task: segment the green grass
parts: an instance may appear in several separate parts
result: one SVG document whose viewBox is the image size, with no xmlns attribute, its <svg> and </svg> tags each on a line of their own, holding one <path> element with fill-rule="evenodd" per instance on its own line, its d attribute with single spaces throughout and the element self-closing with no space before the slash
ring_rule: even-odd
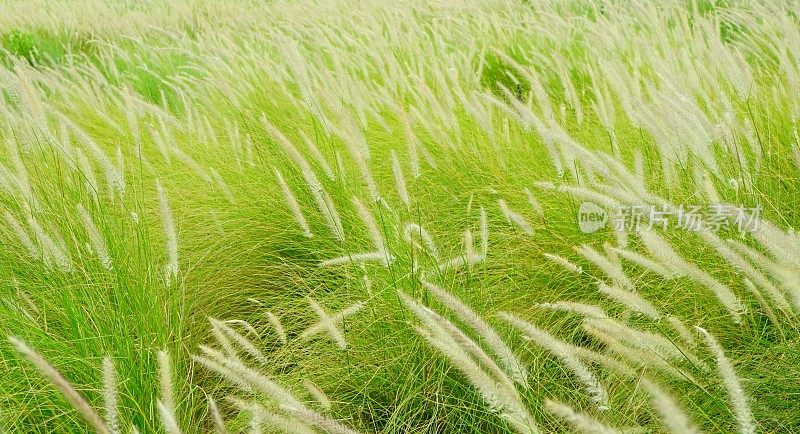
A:
<svg viewBox="0 0 800 434">
<path fill-rule="evenodd" d="M 332 0 L 312 3 L 244 2 L 55 3 L 32 14 L 18 1 L 0 2 L 9 15 L 0 19 L 0 164 L 0 212 L 20 221 L 38 252 L 65 251 L 72 271 L 60 270 L 53 252 L 32 256 L 10 223 L 0 223 L 0 334 L 20 338 L 41 354 L 103 415 L 104 401 L 101 366 L 104 356 L 115 361 L 121 431 L 163 432 L 157 350 L 172 355 L 176 421 L 186 433 L 213 431 L 207 396 L 215 398 L 230 432 L 248 431 L 251 415 L 238 409 L 231 396 L 289 415 L 269 394 L 241 388 L 196 361 L 202 345 L 224 349 L 208 319 L 245 321 L 256 333 L 232 323 L 261 352 L 262 362 L 237 349 L 242 362 L 286 386 L 311 408 L 358 431 L 368 433 L 503 433 L 515 430 L 461 369 L 414 330 L 422 323 L 397 296 L 400 291 L 451 320 L 486 351 L 490 345 L 427 291 L 422 281 L 430 281 L 455 295 L 494 327 L 529 371 L 529 387 L 515 389 L 541 432 L 569 432 L 569 424 L 545 410 L 543 401 L 554 398 L 617 429 L 641 427 L 647 432 L 668 432 L 640 379 L 649 378 L 669 393 L 702 432 L 736 432 L 737 416 L 713 355 L 697 334 L 693 348 L 663 319 L 655 321 L 597 292 L 597 282 L 615 283 L 602 269 L 573 250 L 574 245 L 619 245 L 611 229 L 584 235 L 575 221 L 582 198 L 565 191 L 536 187 L 537 181 L 629 196 L 648 190 L 648 202 L 709 205 L 709 183 L 722 202 L 762 207 L 762 217 L 784 231 L 763 242 L 734 230 L 718 234 L 766 255 L 767 261 L 744 260 L 768 280 L 746 273 L 695 234 L 671 227 L 663 235 L 680 256 L 732 291 L 747 309 L 738 323 L 697 275 L 668 279 L 623 259 L 619 264 L 638 292 L 662 313 L 708 329 L 721 344 L 740 381 L 759 432 L 800 432 L 795 403 L 800 386 L 796 292 L 800 286 L 795 228 L 800 224 L 800 155 L 796 134 L 799 107 L 793 93 L 799 63 L 791 51 L 800 29 L 790 6 L 758 7 L 706 1 L 647 7 L 642 2 L 554 2 L 492 1 L 485 4 L 365 1 L 352 5 Z M 60 392 L 3 338 L 0 347 L 0 432 L 87 432 L 91 430 Z M 667 362 L 695 379 L 681 382 L 652 359 L 621 356 L 610 341 L 586 331 L 584 317 L 535 306 L 560 301 L 593 303 L 627 326 L 664 336 L 708 366 L 706 370 L 685 360 Z M 510 312 L 565 341 L 629 365 L 628 376 L 603 363 L 585 362 L 609 395 L 608 411 L 598 411 L 565 363 L 501 319 L 500 312 Z M 262 124 L 264 116 L 300 151 L 341 217 L 345 240 L 335 239 L 298 164 Z M 318 321 L 307 296 L 334 313 L 362 301 L 365 307 L 339 324 L 348 346 L 341 351 L 325 331 L 306 341 L 300 335 Z M 320 267 L 324 260 L 375 250 L 371 235 L 351 199 L 367 204 L 393 261 Z M 488 214 L 488 253 L 473 265 L 439 271 L 436 265 L 464 254 L 463 237 L 467 228 L 479 250 L 481 208 Z M 179 270 L 176 281 L 164 277 L 169 251 L 155 181 L 164 186 L 176 227 Z M 305 238 L 275 180 L 273 167 L 283 173 L 314 236 Z M 112 268 L 105 269 L 75 207 L 85 206 L 109 251 Z M 438 247 L 439 258 L 403 237 L 408 222 L 425 227 Z M 743 76 L 709 39 L 746 60 L 752 79 L 747 96 L 736 93 Z M 370 154 L 364 163 L 383 200 L 373 202 L 356 154 L 365 142 Z M 407 207 L 397 191 L 390 155 L 397 152 L 411 202 Z M 321 409 L 301 381 L 310 379 L 334 401 L 330 411 Z M 500 212 L 501 198 L 534 229 L 529 236 Z M 616 161 L 633 173 L 638 153 L 645 173 L 639 186 L 613 168 Z M 583 269 L 577 276 L 543 257 L 546 252 L 563 256 Z M 302 137 L 310 136 L 336 176 L 330 180 Z M 278 315 L 289 339 L 283 345 L 264 313 Z M 657 260 L 633 232 L 626 248 Z M 772 285 L 791 302 L 784 313 L 767 294 Z M 124 173 L 125 192 L 113 191 L 113 175 Z M 564 172 L 560 177 L 547 146 L 555 146 Z M 526 187 L 542 205 L 542 216 L 527 202 Z M 763 304 L 746 288 L 746 276 L 767 300 Z M 573 100 L 559 70 L 562 66 L 576 92 Z M 626 73 L 621 77 L 602 71 L 609 65 Z M 775 249 L 783 242 L 790 253 L 785 258 Z M 621 87 L 634 94 L 630 108 Z"/>
</svg>

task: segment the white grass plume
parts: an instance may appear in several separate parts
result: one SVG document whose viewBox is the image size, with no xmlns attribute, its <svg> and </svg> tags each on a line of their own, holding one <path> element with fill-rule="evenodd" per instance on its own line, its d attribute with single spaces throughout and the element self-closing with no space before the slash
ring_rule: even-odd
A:
<svg viewBox="0 0 800 434">
<path fill-rule="evenodd" d="M 6 141 L 7 154 L 11 161 L 15 171 L 15 176 L 11 177 L 15 182 L 18 189 L 22 196 L 33 209 L 39 210 L 39 203 L 35 195 L 29 179 L 28 173 L 24 163 L 19 154 L 19 150 L 17 142 L 9 138 Z"/>
<path fill-rule="evenodd" d="M 248 339 L 244 336 L 226 324 L 213 318 L 208 318 L 213 327 L 217 329 L 229 339 L 237 344 L 239 347 L 256 360 L 261 363 L 267 363 L 267 360 L 263 353 Z"/>
<path fill-rule="evenodd" d="M 265 314 L 268 320 L 273 327 L 277 337 L 279 341 L 283 344 L 287 343 L 287 338 L 286 333 L 278 317 L 271 312 L 266 312 Z"/>
<path fill-rule="evenodd" d="M 622 289 L 612 285 L 608 285 L 602 282 L 598 282 L 598 288 L 599 292 L 614 300 L 632 310 L 656 321 L 660 319 L 661 315 L 655 307 L 647 300 L 635 292 Z"/>
<path fill-rule="evenodd" d="M 363 302 L 356 303 L 347 308 L 332 315 L 311 297 L 307 295 L 306 300 L 319 318 L 318 322 L 305 330 L 300 335 L 300 339 L 307 339 L 323 331 L 327 332 L 341 350 L 346 349 L 347 344 L 343 334 L 337 326 L 342 322 L 345 317 L 352 315 L 359 311 L 364 306 Z"/>
<path fill-rule="evenodd" d="M 306 407 L 296 407 L 283 405 L 280 407 L 305 423 L 313 425 L 320 429 L 324 432 L 332 434 L 359 434 L 359 432 L 345 426 L 337 421 L 319 414 Z"/>
<path fill-rule="evenodd" d="M 489 375 L 496 381 L 510 390 L 515 390 L 513 381 L 508 375 L 482 347 L 457 326 L 437 313 L 428 308 L 419 309 L 415 314 L 419 317 L 419 313 L 425 313 L 419 318 L 427 327 L 429 332 L 441 339 L 446 337 L 450 341 L 457 344 L 463 350 L 471 356 L 483 369 L 487 370 Z M 408 297 L 403 295 L 404 302 Z"/>
<path fill-rule="evenodd" d="M 309 150 L 309 151 L 314 159 L 319 165 L 325 175 L 331 180 L 336 180 L 336 176 L 334 171 L 316 144 L 317 143 L 306 134 L 301 131 L 299 133 Z"/>
<path fill-rule="evenodd" d="M 438 249 L 430 233 L 423 227 L 415 223 L 406 223 L 403 227 L 403 239 L 407 242 L 420 247 L 415 241 L 414 236 L 416 236 L 420 238 L 424 244 L 427 250 L 433 258 L 439 261 L 440 257 Z"/>
<path fill-rule="evenodd" d="M 12 195 L 16 194 L 16 190 L 15 186 L 17 183 L 16 177 L 13 175 L 11 173 L 4 165 L 0 164 L 0 188 L 8 193 L 8 194 Z"/>
<path fill-rule="evenodd" d="M 295 196 L 281 173 L 277 168 L 273 167 L 276 178 L 285 200 L 294 218 L 298 225 L 302 230 L 304 235 L 308 238 L 314 237 L 310 227 L 305 217 Z"/>
<path fill-rule="evenodd" d="M 377 252 L 388 252 L 384 238 L 378 225 L 370 210 L 357 198 L 353 196 L 352 201 L 356 209 L 359 216 L 367 229 L 374 247 Z"/>
<path fill-rule="evenodd" d="M 330 410 L 332 406 L 331 400 L 328 397 L 319 387 L 308 379 L 304 379 L 303 384 L 305 388 L 320 405 L 320 406 L 326 410 Z"/>
<path fill-rule="evenodd" d="M 548 351 L 560 359 L 573 374 L 583 383 L 592 402 L 596 404 L 598 410 L 608 410 L 608 396 L 606 391 L 595 376 L 585 364 L 572 352 L 571 345 L 564 343 L 545 331 L 528 322 L 508 313 L 503 312 L 499 314 L 502 319 L 509 323 L 522 332 L 523 335 Z"/>
<path fill-rule="evenodd" d="M 40 250 L 30 237 L 20 222 L 9 212 L 5 210 L 4 215 L 4 219 L 8 225 L 16 235 L 20 242 L 34 259 L 38 259 L 42 256 Z"/>
<path fill-rule="evenodd" d="M 172 371 L 172 367 L 169 353 L 165 350 L 159 350 L 157 354 L 158 365 L 159 394 L 160 398 L 159 403 L 161 404 L 159 409 L 161 412 L 163 418 L 165 410 L 174 422 L 175 408 L 175 404 L 173 388 Z"/>
<path fill-rule="evenodd" d="M 395 183 L 398 194 L 401 200 L 406 206 L 406 207 L 410 206 L 410 200 L 409 195 L 407 189 L 405 178 L 403 174 L 402 168 L 398 156 L 393 149 L 390 154 L 393 176 L 394 174 Z"/>
<path fill-rule="evenodd" d="M 481 207 L 479 214 L 479 223 L 480 239 L 481 255 L 486 257 L 488 253 L 488 240 L 489 236 L 488 221 L 488 217 L 485 208 Z"/>
<path fill-rule="evenodd" d="M 342 241 L 344 238 L 344 232 L 339 215 L 332 200 L 308 162 L 290 141 L 274 126 L 263 115 L 261 120 L 267 130 L 299 168 L 313 197 L 319 211 L 323 216 L 332 233 L 337 240 Z"/>
<path fill-rule="evenodd" d="M 561 256 L 554 254 L 548 253 L 544 253 L 543 256 L 553 262 L 559 265 L 563 268 L 572 273 L 577 274 L 581 274 L 583 270 L 581 267 L 573 263 L 567 259 Z"/>
<path fill-rule="evenodd" d="M 423 306 L 403 293 L 398 291 L 398 296 L 405 305 L 423 325 L 415 329 L 431 346 L 439 351 L 457 368 L 461 371 L 476 388 L 488 405 L 489 409 L 497 413 L 511 425 L 512 429 L 521 434 L 539 433 L 537 425 L 522 402 L 518 393 L 505 373 L 501 372 L 500 379 L 486 372 L 470 354 L 470 348 L 479 354 L 484 353 L 478 360 L 484 360 L 489 358 L 474 342 L 465 349 L 460 343 L 464 340 L 449 332 L 455 325 L 449 329 L 442 326 L 447 321 L 429 309 Z"/>
<path fill-rule="evenodd" d="M 103 380 L 103 395 L 105 414 L 105 421 L 110 431 L 115 434 L 120 433 L 118 412 L 117 403 L 117 379 L 114 364 L 111 358 L 105 357 L 102 364 Z"/>
<path fill-rule="evenodd" d="M 583 323 L 588 329 L 601 331 L 606 334 L 610 335 L 623 342 L 639 349 L 655 354 L 664 359 L 671 360 L 680 360 L 685 359 L 698 366 L 705 366 L 691 353 L 686 351 L 665 336 L 642 330 L 635 328 L 613 319 L 607 318 L 603 319 L 593 318 L 586 318 Z"/>
<path fill-rule="evenodd" d="M 178 260 L 178 243 L 177 234 L 172 213 L 167 195 L 159 180 L 156 180 L 156 190 L 158 198 L 161 218 L 166 241 L 167 263 L 165 269 L 165 276 L 168 286 L 177 277 L 179 269 Z"/>
<path fill-rule="evenodd" d="M 608 426 L 585 414 L 577 412 L 572 408 L 558 401 L 549 399 L 544 401 L 544 406 L 547 411 L 553 415 L 569 423 L 572 427 L 580 432 L 591 434 L 620 434 L 623 432 Z"/>
<path fill-rule="evenodd" d="M 533 193 L 528 188 L 524 188 L 525 193 L 529 204 L 536 214 L 540 217 L 544 217 L 544 211 L 541 205 Z"/>
<path fill-rule="evenodd" d="M 99 434 L 112 434 L 99 414 L 95 411 L 81 394 L 75 390 L 73 386 L 51 365 L 38 353 L 27 345 L 25 342 L 13 336 L 9 336 L 8 339 L 18 352 L 26 357 L 64 396 L 73 407 L 90 426 Z"/>
<path fill-rule="evenodd" d="M 95 200 L 100 190 L 99 185 L 92 164 L 80 148 L 76 147 L 74 150 L 75 152 L 77 164 L 81 174 L 85 178 L 87 189 Z"/>
<path fill-rule="evenodd" d="M 676 332 L 681 338 L 685 342 L 692 348 L 696 347 L 697 343 L 695 337 L 697 336 L 693 334 L 681 319 L 672 315 L 668 315 L 666 319 L 668 323 Z"/>
<path fill-rule="evenodd" d="M 123 194 L 125 190 L 125 184 L 124 173 L 120 172 L 118 168 L 114 166 L 111 160 L 108 156 L 92 138 L 84 131 L 64 116 L 59 114 L 63 122 L 71 128 L 75 135 L 84 145 L 94 159 L 99 163 L 103 170 L 109 189 L 112 193 Z"/>
<path fill-rule="evenodd" d="M 548 302 L 535 304 L 534 307 L 536 307 L 558 311 L 576 313 L 584 316 L 602 318 L 608 317 L 608 315 L 603 308 L 595 305 L 576 302 L 560 301 L 550 303 Z"/>
<path fill-rule="evenodd" d="M 767 292 L 773 302 L 782 310 L 787 311 L 791 310 L 790 304 L 779 289 L 762 273 L 735 251 L 726 243 L 715 234 L 710 232 L 700 232 L 700 237 L 710 245 L 714 247 L 717 251 L 726 261 L 739 270 L 752 281 L 756 283 Z"/>
<path fill-rule="evenodd" d="M 329 432 L 346 433 L 351 434 L 355 432 L 336 421 L 313 411 L 300 401 L 297 397 L 278 382 L 244 365 L 238 360 L 229 358 L 218 352 L 202 345 L 200 349 L 203 355 L 194 355 L 193 359 L 207 368 L 219 374 L 248 393 L 256 392 L 264 393 L 277 402 L 280 408 L 292 415 L 302 423 L 314 425 Z M 301 429 L 292 432 L 308 432 L 307 430 Z M 268 422 L 273 423 L 268 418 Z"/>
<path fill-rule="evenodd" d="M 53 238 L 45 232 L 43 228 L 28 210 L 28 223 L 32 230 L 38 242 L 42 249 L 46 263 L 53 260 L 60 271 L 66 273 L 70 273 L 74 271 L 73 265 L 71 259 L 65 250 L 61 248 Z"/>
<path fill-rule="evenodd" d="M 659 413 L 664 424 L 672 434 L 701 434 L 701 431 L 693 425 L 685 413 L 669 394 L 649 379 L 642 378 L 641 383 L 645 389 L 649 392 L 652 397 L 653 406 Z"/>
<path fill-rule="evenodd" d="M 265 424 L 278 431 L 288 434 L 317 434 L 318 432 L 311 427 L 292 416 L 286 416 L 272 412 L 254 402 L 249 403 L 237 398 L 230 396 L 226 398 L 235 405 L 238 409 L 250 411 L 253 416 L 258 418 L 261 423 Z"/>
<path fill-rule="evenodd" d="M 105 269 L 110 270 L 112 266 L 111 258 L 106 244 L 104 238 L 87 210 L 82 204 L 77 204 L 77 210 L 91 243 L 98 258 Z"/>
<path fill-rule="evenodd" d="M 262 415 L 263 413 L 258 410 L 259 405 L 254 402 L 251 407 L 250 428 L 250 434 L 262 434 L 263 428 L 264 419 Z"/>
<path fill-rule="evenodd" d="M 194 355 L 193 359 L 210 370 L 214 371 L 244 391 L 252 393 L 253 391 L 263 393 L 281 403 L 296 406 L 302 406 L 301 402 L 290 392 L 280 384 L 274 380 L 244 365 L 240 360 L 228 357 L 217 351 L 204 346 L 200 346 L 201 355 Z"/>
<path fill-rule="evenodd" d="M 181 434 L 181 430 L 176 419 L 174 414 L 171 409 L 160 400 L 157 400 L 157 405 L 160 417 L 163 425 L 167 434 Z"/>
<path fill-rule="evenodd" d="M 508 345 L 506 345 L 496 331 L 475 312 L 460 300 L 443 289 L 436 286 L 429 282 L 423 281 L 423 286 L 462 320 L 479 334 L 484 342 L 499 359 L 501 365 L 508 374 L 519 384 L 527 387 L 527 381 L 528 373 L 527 371 Z"/>
<path fill-rule="evenodd" d="M 217 185 L 217 186 L 226 198 L 231 204 L 235 204 L 236 200 L 231 189 L 228 184 L 219 172 L 218 170 L 212 167 L 209 167 L 208 170 L 212 179 Z"/>
<path fill-rule="evenodd" d="M 648 258 L 636 252 L 629 250 L 620 248 L 612 247 L 612 250 L 629 261 L 641 267 L 653 272 L 662 277 L 669 280 L 676 277 L 674 271 L 668 269 L 659 263 Z"/>
<path fill-rule="evenodd" d="M 736 295 L 726 286 L 695 265 L 687 261 L 680 256 L 664 238 L 659 235 L 654 231 L 642 231 L 638 234 L 650 253 L 665 265 L 668 269 L 673 270 L 679 274 L 685 274 L 710 289 L 715 295 L 720 302 L 728 311 L 731 315 L 733 320 L 737 323 L 741 321 L 741 315 L 746 309 Z"/>
<path fill-rule="evenodd" d="M 589 245 L 584 244 L 580 246 L 575 246 L 574 250 L 599 268 L 617 284 L 624 288 L 632 291 L 635 290 L 634 284 L 624 272 L 620 264 L 612 261 L 611 259 L 603 255 Z"/>
<path fill-rule="evenodd" d="M 384 266 L 388 267 L 393 257 L 388 252 L 380 251 L 370 252 L 354 253 L 326 260 L 320 262 L 319 267 L 327 267 L 348 264 L 361 264 L 367 262 L 379 262 Z"/>
<path fill-rule="evenodd" d="M 211 184 L 213 180 L 207 171 L 203 168 L 204 167 L 188 154 L 175 145 L 171 149 L 172 155 L 194 172 L 197 176 L 205 182 Z"/>
<path fill-rule="evenodd" d="M 210 396 L 207 397 L 209 410 L 214 427 L 214 434 L 227 434 L 228 432 L 220 412 L 216 403 L 214 399 Z"/>
<path fill-rule="evenodd" d="M 527 235 L 534 235 L 534 230 L 530 223 L 521 215 L 510 209 L 507 203 L 504 199 L 499 199 L 498 204 L 501 212 L 509 223 L 515 225 Z"/>
<path fill-rule="evenodd" d="M 746 277 L 742 279 L 743 281 L 743 285 L 756 299 L 760 306 L 773 324 L 777 330 L 782 330 L 782 326 L 769 303 L 763 296 L 758 288 Z"/>
<path fill-rule="evenodd" d="M 478 254 L 472 253 L 466 253 L 461 255 L 456 256 L 450 259 L 437 264 L 437 269 L 441 272 L 449 270 L 477 264 L 481 263 L 484 259 L 484 256 Z"/>
<path fill-rule="evenodd" d="M 662 374 L 669 376 L 672 379 L 681 382 L 689 382 L 696 383 L 697 380 L 690 374 L 678 368 L 672 363 L 666 360 L 664 356 L 648 349 L 643 349 L 636 346 L 632 346 L 624 343 L 611 334 L 584 323 L 583 329 L 600 340 L 605 344 L 608 351 L 619 357 L 608 358 L 610 363 L 617 364 L 630 365 L 649 370 L 656 370 Z M 600 356 L 593 352 L 584 352 L 580 347 L 576 347 L 576 351 L 580 352 L 584 358 L 591 360 L 596 360 L 607 365 L 610 365 Z M 620 359 L 624 360 L 624 362 L 617 361 Z"/>
<path fill-rule="evenodd" d="M 747 397 L 741 385 L 734 368 L 730 361 L 726 356 L 723 349 L 714 337 L 705 329 L 695 325 L 695 329 L 703 336 L 717 363 L 717 370 L 728 392 L 738 426 L 738 430 L 740 434 L 756 434 L 756 424 L 754 420 L 749 406 Z"/>
<path fill-rule="evenodd" d="M 474 239 L 471 230 L 468 228 L 464 233 L 462 241 L 463 246 L 464 250 L 464 256 L 468 258 L 476 255 L 474 249 Z"/>
<path fill-rule="evenodd" d="M 227 356 L 238 360 L 239 359 L 237 350 L 231 341 L 227 334 L 226 334 L 218 327 L 216 323 L 211 323 L 211 334 L 217 341 L 225 352 Z"/>
</svg>

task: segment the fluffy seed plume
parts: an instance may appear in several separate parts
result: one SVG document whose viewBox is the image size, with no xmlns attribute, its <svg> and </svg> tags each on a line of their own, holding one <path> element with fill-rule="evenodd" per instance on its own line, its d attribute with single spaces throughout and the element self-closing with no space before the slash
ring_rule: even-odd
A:
<svg viewBox="0 0 800 434">
<path fill-rule="evenodd" d="M 102 364 L 103 380 L 103 394 L 105 414 L 105 421 L 110 431 L 115 434 L 120 433 L 119 425 L 119 421 L 117 405 L 117 381 L 115 369 L 113 361 L 109 357 L 105 357 Z"/>
<path fill-rule="evenodd" d="M 746 309 L 738 297 L 734 294 L 732 290 L 695 265 L 683 259 L 671 246 L 666 240 L 654 231 L 641 231 L 639 235 L 650 253 L 661 261 L 669 270 L 673 270 L 680 274 L 684 274 L 710 289 L 723 306 L 728 310 L 733 320 L 737 323 L 741 321 L 741 315 Z"/>
<path fill-rule="evenodd" d="M 356 303 L 347 308 L 332 315 L 322 306 L 310 297 L 306 297 L 307 301 L 319 318 L 318 322 L 310 327 L 300 334 L 300 339 L 307 339 L 321 332 L 326 331 L 341 350 L 346 349 L 346 341 L 342 332 L 337 326 L 343 321 L 345 317 L 353 315 L 357 312 L 364 306 L 363 302 Z"/>
<path fill-rule="evenodd" d="M 176 419 L 174 414 L 171 409 L 160 400 L 157 400 L 157 405 L 160 417 L 165 430 L 169 434 L 181 434 L 181 430 Z"/>
<path fill-rule="evenodd" d="M 34 217 L 28 210 L 28 223 L 32 230 L 38 242 L 42 249 L 43 255 L 46 265 L 50 265 L 54 262 L 60 271 L 64 273 L 70 273 L 74 271 L 71 259 L 66 250 L 66 246 L 63 245 L 63 240 L 59 243 L 50 236 L 45 231 L 38 221 Z"/>
<path fill-rule="evenodd" d="M 284 345 L 287 341 L 287 337 L 284 329 L 278 317 L 271 312 L 266 312 L 266 316 L 268 320 L 273 327 L 277 336 L 279 341 Z"/>
<path fill-rule="evenodd" d="M 430 233 L 423 227 L 415 223 L 406 223 L 403 228 L 403 239 L 407 242 L 421 248 L 414 238 L 417 237 L 424 243 L 425 247 L 432 257 L 438 261 L 440 257 L 438 249 Z"/>
<path fill-rule="evenodd" d="M 32 258 L 40 259 L 40 253 L 39 249 L 30 237 L 22 225 L 10 212 L 6 211 L 4 214 L 4 218 L 6 222 L 16 235 L 20 242 L 26 249 Z"/>
<path fill-rule="evenodd" d="M 729 396 L 736 418 L 738 426 L 738 432 L 741 434 L 752 434 L 756 433 L 756 425 L 749 406 L 747 397 L 736 374 L 733 366 L 730 361 L 726 356 L 723 349 L 714 336 L 710 334 L 707 330 L 695 325 L 695 329 L 703 336 L 717 363 L 717 370 L 728 392 Z"/>
<path fill-rule="evenodd" d="M 533 306 L 552 310 L 576 313 L 585 316 L 601 318 L 608 317 L 607 313 L 601 308 L 595 305 L 575 302 L 561 301 L 550 303 L 539 303 Z"/>
<path fill-rule="evenodd" d="M 332 405 L 330 400 L 326 394 L 315 384 L 308 379 L 303 380 L 303 384 L 306 389 L 322 407 L 326 410 L 330 410 Z"/>
<path fill-rule="evenodd" d="M 220 333 L 224 334 L 227 340 L 234 343 L 246 353 L 262 364 L 267 363 L 266 357 L 264 355 L 251 341 L 228 325 L 220 321 L 213 318 L 208 318 L 213 328 L 217 329 Z"/>
<path fill-rule="evenodd" d="M 548 253 L 544 253 L 543 256 L 553 262 L 572 273 L 579 274 L 583 271 L 581 267 L 573 263 L 567 259 L 561 256 L 554 254 Z"/>
<path fill-rule="evenodd" d="M 654 320 L 659 320 L 661 316 L 657 309 L 647 300 L 635 292 L 626 290 L 600 282 L 598 285 L 599 292 L 605 295 L 632 310 Z"/>
<path fill-rule="evenodd" d="M 375 219 L 369 209 L 357 198 L 353 196 L 352 201 L 357 211 L 359 216 L 367 229 L 374 247 L 377 252 L 387 252 L 385 241 L 380 229 Z"/>
<path fill-rule="evenodd" d="M 308 149 L 314 159 L 325 174 L 331 181 L 336 179 L 335 173 L 325 157 L 320 150 L 317 145 L 315 141 L 313 140 L 306 134 L 301 131 L 300 134 Z"/>
<path fill-rule="evenodd" d="M 524 336 L 550 352 L 561 360 L 585 386 L 587 394 L 590 396 L 591 401 L 595 403 L 598 410 L 608 410 L 608 397 L 605 389 L 590 370 L 573 352 L 570 345 L 563 342 L 536 326 L 513 315 L 502 312 L 500 317 L 521 331 Z"/>
<path fill-rule="evenodd" d="M 621 431 L 606 425 L 587 415 L 578 412 L 569 406 L 554 400 L 545 400 L 544 406 L 547 411 L 557 417 L 564 420 L 574 427 L 577 431 L 589 434 L 621 434 Z"/>
<path fill-rule="evenodd" d="M 159 408 L 163 418 L 165 410 L 174 422 L 175 408 L 175 403 L 173 391 L 172 374 L 172 369 L 170 357 L 166 350 L 159 350 L 157 354 L 159 367 L 158 372 L 160 398 L 159 402 L 164 409 Z"/>
<path fill-rule="evenodd" d="M 702 432 L 694 426 L 690 421 L 688 417 L 680 407 L 668 393 L 649 380 L 642 378 L 641 383 L 647 391 L 651 394 L 653 406 L 659 413 L 664 424 L 672 434 L 699 434 Z"/>
<path fill-rule="evenodd" d="M 162 186 L 159 180 L 156 180 L 156 190 L 158 198 L 161 218 L 166 241 L 167 260 L 167 264 L 165 268 L 165 275 L 168 285 L 177 277 L 179 269 L 178 266 L 178 247 L 177 234 L 172 213 L 165 189 Z"/>
<path fill-rule="evenodd" d="M 633 291 L 635 288 L 633 283 L 623 270 L 620 264 L 607 257 L 588 245 L 575 246 L 573 249 L 599 268 L 618 285 L 626 289 Z"/>
<path fill-rule="evenodd" d="M 488 239 L 489 235 L 488 224 L 488 217 L 485 208 L 481 207 L 479 215 L 479 219 L 480 239 L 481 253 L 485 258 L 488 253 Z"/>
<path fill-rule="evenodd" d="M 519 384 L 527 387 L 527 382 L 528 372 L 510 348 L 503 341 L 494 329 L 487 323 L 475 312 L 460 300 L 443 289 L 436 286 L 429 282 L 422 281 L 423 286 L 429 291 L 441 302 L 478 333 L 483 339 L 486 344 L 499 359 L 500 363 L 509 375 Z"/>
<path fill-rule="evenodd" d="M 492 368 L 494 362 L 479 346 L 462 332 L 452 333 L 459 328 L 442 317 L 401 292 L 397 292 L 400 299 L 422 324 L 416 330 L 431 346 L 440 352 L 469 379 L 470 383 L 477 389 L 492 411 L 496 412 L 509 423 L 513 430 L 521 434 L 535 434 L 539 432 L 535 422 L 522 402 L 510 378 L 499 368 Z M 484 362 L 482 367 L 476 359 Z M 490 374 L 485 368 L 494 374 Z"/>
<path fill-rule="evenodd" d="M 214 434 L 227 434 L 227 430 L 226 427 L 216 403 L 214 399 L 209 396 L 208 401 L 209 412 L 211 415 L 212 421 L 214 425 Z"/>
<path fill-rule="evenodd" d="M 64 396 L 87 423 L 99 434 L 112 434 L 100 416 L 90 405 L 82 395 L 76 391 L 72 385 L 51 365 L 38 353 L 27 345 L 24 341 L 12 336 L 8 337 L 8 339 L 18 352 L 25 356 Z"/>
<path fill-rule="evenodd" d="M 354 253 L 334 258 L 320 262 L 319 267 L 326 267 L 347 264 L 362 264 L 366 262 L 378 262 L 388 267 L 393 258 L 389 253 L 382 251 L 375 252 L 370 252 Z"/>
<path fill-rule="evenodd" d="M 408 207 L 410 204 L 410 200 L 406 185 L 405 177 L 404 177 L 400 161 L 397 155 L 394 150 L 392 150 L 390 156 L 391 157 L 392 169 L 398 194 L 403 203 Z"/>
<path fill-rule="evenodd" d="M 618 255 L 639 266 L 653 272 L 666 279 L 672 279 L 676 277 L 674 272 L 668 269 L 659 263 L 648 258 L 638 253 L 629 250 L 612 247 L 611 249 Z"/>
<path fill-rule="evenodd" d="M 524 191 L 526 195 L 529 204 L 534 211 L 538 216 L 543 217 L 544 215 L 544 211 L 541 205 L 531 190 L 525 187 Z"/>
<path fill-rule="evenodd" d="M 339 215 L 331 198 L 324 188 L 321 182 L 306 159 L 286 137 L 273 125 L 263 115 L 261 120 L 267 130 L 299 168 L 313 197 L 319 211 L 323 216 L 332 233 L 337 240 L 342 241 L 344 238 L 344 232 Z"/>
<path fill-rule="evenodd" d="M 90 214 L 82 204 L 77 204 L 77 210 L 85 229 L 94 249 L 96 255 L 105 269 L 110 270 L 112 265 L 108 249 L 103 236 L 97 227 Z"/>
<path fill-rule="evenodd" d="M 533 227 L 530 224 L 522 215 L 517 213 L 510 209 L 507 203 L 504 199 L 499 199 L 498 204 L 501 212 L 509 223 L 515 225 L 527 235 L 533 235 L 534 231 Z"/>
<path fill-rule="evenodd" d="M 273 167 L 276 178 L 283 194 L 285 200 L 295 220 L 307 238 L 313 237 L 310 227 L 305 217 L 295 196 L 281 173 L 277 168 Z"/>
</svg>

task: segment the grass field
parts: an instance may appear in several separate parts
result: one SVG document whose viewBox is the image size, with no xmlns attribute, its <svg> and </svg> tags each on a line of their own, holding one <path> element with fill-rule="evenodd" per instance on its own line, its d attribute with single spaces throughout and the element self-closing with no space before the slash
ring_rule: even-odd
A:
<svg viewBox="0 0 800 434">
<path fill-rule="evenodd" d="M 721 0 L 486 0 L 312 0 L 290 1 L 220 0 L 0 0 L 0 354 L 0 432 L 197 433 L 701 433 L 800 433 L 800 235 L 793 229 L 800 224 L 800 3 Z"/>
</svg>

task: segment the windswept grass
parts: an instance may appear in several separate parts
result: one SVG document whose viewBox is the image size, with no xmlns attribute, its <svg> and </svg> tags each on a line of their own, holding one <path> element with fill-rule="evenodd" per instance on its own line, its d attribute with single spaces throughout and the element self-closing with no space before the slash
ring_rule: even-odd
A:
<svg viewBox="0 0 800 434">
<path fill-rule="evenodd" d="M 800 392 L 800 194 L 800 51 L 797 1 L 766 2 L 595 0 L 545 1 L 195 1 L 0 1 L 0 335 L 0 432 L 23 432 L 547 433 L 552 432 L 790 433 L 800 431 L 797 397 Z M 619 210 L 641 210 L 637 227 L 620 225 Z"/>
</svg>

